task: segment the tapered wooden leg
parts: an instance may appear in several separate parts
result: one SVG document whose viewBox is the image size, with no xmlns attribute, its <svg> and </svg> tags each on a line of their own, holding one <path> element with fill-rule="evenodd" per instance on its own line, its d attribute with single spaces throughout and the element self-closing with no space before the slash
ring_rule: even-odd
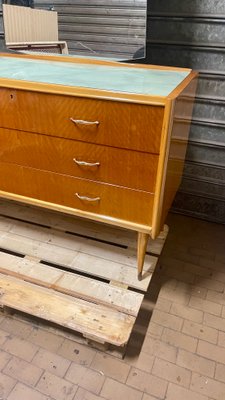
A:
<svg viewBox="0 0 225 400">
<path fill-rule="evenodd" d="M 138 280 L 141 280 L 142 278 L 142 274 L 144 262 L 147 245 L 149 237 L 149 234 L 138 232 L 138 244 L 137 255 L 138 273 Z"/>
</svg>

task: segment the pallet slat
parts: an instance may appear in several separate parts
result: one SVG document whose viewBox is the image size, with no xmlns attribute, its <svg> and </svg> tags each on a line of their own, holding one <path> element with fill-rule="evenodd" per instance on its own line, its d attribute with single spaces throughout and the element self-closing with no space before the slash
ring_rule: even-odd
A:
<svg viewBox="0 0 225 400">
<path fill-rule="evenodd" d="M 50 246 L 55 246 L 79 252 L 84 252 L 89 255 L 98 256 L 99 258 L 108 259 L 115 262 L 125 264 L 136 269 L 136 249 L 132 249 L 122 248 L 109 243 L 106 243 L 87 238 L 69 234 L 67 232 L 36 226 L 29 223 L 18 221 L 13 221 L 8 229 L 6 221 L 11 219 L 7 218 L 2 222 L 6 227 L 6 231 L 10 233 L 11 237 L 12 235 L 25 237 L 25 241 L 28 238 L 36 241 L 48 244 Z M 147 256 L 147 264 L 152 260 Z M 0 231 L 5 228 L 1 228 L 2 220 L 0 220 Z"/>
<path fill-rule="evenodd" d="M 35 262 L 30 261 L 25 258 L 19 258 L 9 254 L 0 253 L 0 273 L 23 279 L 28 282 L 37 284 L 46 287 L 54 289 L 57 291 L 94 303 L 101 304 L 133 316 L 137 316 L 144 296 L 141 294 L 120 288 L 89 278 L 84 277 L 71 273 L 56 269 L 52 267 Z"/>
<path fill-rule="evenodd" d="M 135 232 L 57 213 L 53 211 L 45 210 L 9 201 L 1 200 L 0 231 L 0 305 L 8 307 L 52 322 L 80 333 L 91 342 L 105 344 L 112 344 L 124 352 L 143 300 L 143 294 L 136 293 L 133 288 L 146 293 L 158 259 L 157 254 L 161 253 L 168 231 L 166 225 L 156 241 L 150 241 L 150 251 L 157 256 L 146 255 L 145 267 L 142 281 L 137 281 L 136 253 L 137 241 Z"/>
<path fill-rule="evenodd" d="M 104 239 L 106 241 L 114 243 L 119 245 L 123 244 L 123 245 L 136 250 L 137 244 L 137 237 L 136 232 L 131 231 L 121 228 L 87 220 L 73 217 L 68 215 L 64 215 L 50 210 L 40 209 L 26 205 L 16 205 L 9 201 L 0 201 L 1 210 L 1 214 L 6 216 L 9 215 L 15 218 L 31 221 L 35 223 L 46 225 L 58 230 L 71 232 L 75 234 L 82 235 L 100 240 Z M 156 241 L 149 239 L 147 251 L 157 255 L 161 253 L 168 232 L 168 228 L 165 224 L 163 231 L 160 234 Z"/>
<path fill-rule="evenodd" d="M 9 231 L 0 236 L 0 246 L 1 248 L 36 257 L 47 262 L 58 264 L 62 266 L 111 281 L 116 280 L 136 289 L 146 291 L 148 287 L 153 272 L 157 263 L 157 257 L 151 256 L 146 256 L 146 260 L 142 282 L 137 280 L 136 255 L 134 251 L 128 251 L 124 249 L 116 248 L 100 243 L 96 243 L 83 239 L 79 238 L 60 232 L 60 238 L 58 238 L 58 245 L 53 244 L 54 239 L 54 235 L 58 236 L 59 232 L 54 233 L 53 230 L 48 229 L 43 233 L 43 228 L 34 227 L 29 224 L 13 221 L 13 224 Z M 47 236 L 49 240 L 42 242 L 41 240 L 42 234 Z M 37 239 L 33 239 L 34 236 L 37 229 Z M 1 231 L 1 219 L 0 221 L 0 233 Z M 74 246 L 75 250 L 70 249 Z M 11 230 L 18 233 L 12 233 Z"/>
<path fill-rule="evenodd" d="M 53 286 L 55 290 L 63 291 L 68 294 L 75 296 L 81 296 L 92 302 L 97 302 L 101 304 L 110 305 L 110 307 L 115 308 L 120 311 L 133 316 L 137 316 L 144 296 L 143 295 L 120 288 L 113 287 L 113 286 L 95 281 L 92 279 L 87 280 L 87 279 L 67 273 L 62 276 L 57 283 Z"/>
<path fill-rule="evenodd" d="M 58 293 L 50 289 L 42 288 L 36 285 L 19 280 L 15 278 L 0 275 L 0 302 L 1 306 L 6 306 L 43 319 L 47 320 L 90 336 L 99 340 L 119 346 L 124 346 L 129 339 L 130 334 L 136 318 L 105 307 L 93 304 Z"/>
<path fill-rule="evenodd" d="M 13 255 L 0 252 L 0 272 L 5 274 L 14 276 L 34 283 L 39 284 L 46 287 L 51 287 L 62 275 L 64 272 L 53 268 L 49 268 L 39 263 L 31 262 L 25 258 L 21 258 Z"/>
</svg>

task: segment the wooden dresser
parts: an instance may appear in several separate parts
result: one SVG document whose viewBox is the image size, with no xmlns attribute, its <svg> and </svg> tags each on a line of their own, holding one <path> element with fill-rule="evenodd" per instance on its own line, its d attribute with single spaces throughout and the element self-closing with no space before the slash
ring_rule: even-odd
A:
<svg viewBox="0 0 225 400">
<path fill-rule="evenodd" d="M 156 238 L 160 231 L 179 185 L 181 179 L 195 93 L 197 74 L 188 69 L 169 68 L 144 65 L 135 65 L 70 57 L 50 56 L 9 55 L 1 54 L 0 62 L 0 197 L 16 200 L 131 229 L 138 232 L 138 276 L 141 277 L 148 237 Z"/>
</svg>

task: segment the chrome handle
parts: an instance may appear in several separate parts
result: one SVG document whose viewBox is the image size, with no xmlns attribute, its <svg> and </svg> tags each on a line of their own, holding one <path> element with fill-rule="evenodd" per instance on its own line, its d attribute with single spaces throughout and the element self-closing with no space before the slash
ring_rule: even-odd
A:
<svg viewBox="0 0 225 400">
<path fill-rule="evenodd" d="M 98 125 L 101 123 L 98 121 L 88 121 L 76 119 L 73 119 L 71 116 L 70 120 L 77 125 Z"/>
<path fill-rule="evenodd" d="M 80 200 L 84 201 L 93 202 L 98 202 L 100 201 L 100 197 L 92 198 L 86 196 L 82 196 L 77 193 L 75 194 Z"/>
<path fill-rule="evenodd" d="M 80 166 L 84 166 L 91 167 L 100 166 L 100 162 L 90 163 L 91 162 L 80 161 L 75 158 L 73 158 L 73 160 L 76 164 Z"/>
</svg>

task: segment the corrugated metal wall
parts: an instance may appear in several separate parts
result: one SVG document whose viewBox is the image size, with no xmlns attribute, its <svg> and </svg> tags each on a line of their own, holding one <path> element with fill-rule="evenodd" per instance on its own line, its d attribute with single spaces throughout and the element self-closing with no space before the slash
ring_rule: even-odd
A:
<svg viewBox="0 0 225 400">
<path fill-rule="evenodd" d="M 148 7 L 148 37 L 146 62 L 150 63 L 189 67 L 200 71 L 200 76 L 193 122 L 191 130 L 183 181 L 172 208 L 176 211 L 214 221 L 225 223 L 225 0 L 219 0 L 150 0 Z"/>
<path fill-rule="evenodd" d="M 225 223 L 225 78 L 225 0 L 149 0 L 148 7 L 147 57 L 144 62 L 156 64 L 190 67 L 200 71 L 200 76 L 196 104 L 187 155 L 183 181 L 173 206 L 175 211 L 210 220 Z M 51 4 L 59 11 L 60 31 L 62 25 L 62 38 L 67 38 L 64 34 L 69 35 L 70 29 L 77 21 L 72 16 L 66 29 L 66 15 L 69 16 L 70 12 L 65 12 L 65 7 L 57 8 L 60 4 L 66 4 L 62 0 L 48 1 L 35 0 L 36 5 Z M 118 19 L 118 13 L 114 18 L 114 24 Z M 84 0 L 87 5 L 93 0 Z M 98 0 L 100 4 L 104 5 L 104 0 Z M 75 3 L 85 3 L 81 0 Z M 68 4 L 76 2 L 71 0 Z"/>
<path fill-rule="evenodd" d="M 134 54 L 140 49 L 142 49 L 141 56 L 144 56 L 144 48 L 146 32 L 146 8 L 147 0 L 55 0 L 51 1 L 47 0 L 33 0 L 34 7 L 39 8 L 49 8 L 53 7 L 58 13 L 59 27 L 59 39 L 67 41 L 69 52 L 73 54 L 109 57 L 113 57 L 121 59 L 126 59 L 133 58 Z"/>
<path fill-rule="evenodd" d="M 3 26 L 2 11 L 2 1 L 0 1 L 0 50 L 3 46 L 4 37 L 3 32 Z"/>
</svg>

